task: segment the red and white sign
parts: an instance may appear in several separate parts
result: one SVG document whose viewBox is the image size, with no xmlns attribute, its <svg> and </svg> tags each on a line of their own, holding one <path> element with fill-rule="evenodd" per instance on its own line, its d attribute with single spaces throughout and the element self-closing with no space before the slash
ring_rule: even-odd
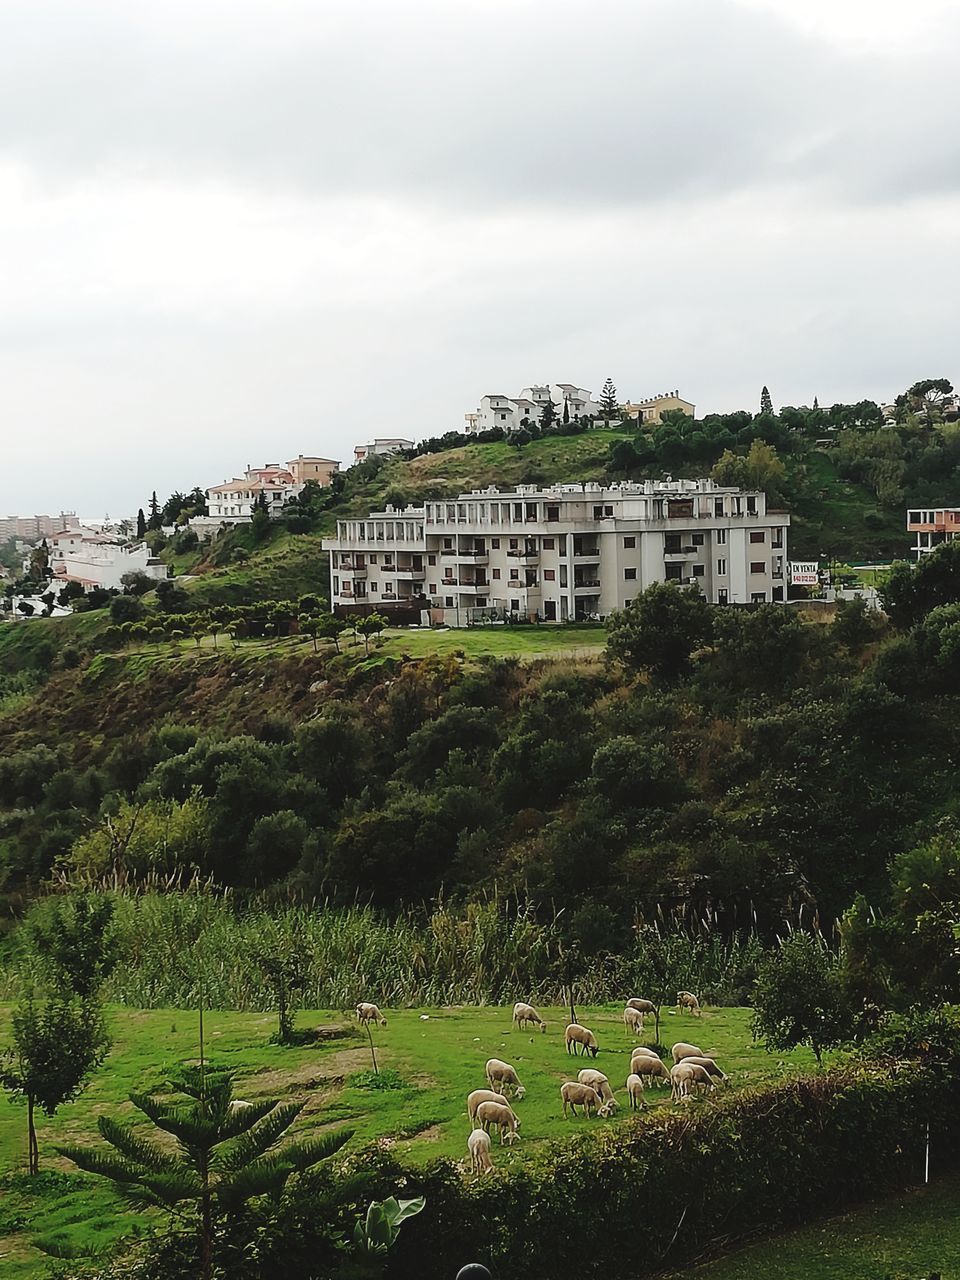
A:
<svg viewBox="0 0 960 1280">
<path fill-rule="evenodd" d="M 818 586 L 820 580 L 818 562 L 790 562 L 790 584 L 796 586 Z"/>
</svg>

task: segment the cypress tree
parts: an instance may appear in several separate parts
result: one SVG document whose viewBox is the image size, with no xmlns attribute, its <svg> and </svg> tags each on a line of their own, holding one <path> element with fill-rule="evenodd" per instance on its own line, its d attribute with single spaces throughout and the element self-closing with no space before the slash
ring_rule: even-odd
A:
<svg viewBox="0 0 960 1280">
<path fill-rule="evenodd" d="M 142 542 L 144 540 L 147 528 L 145 515 L 143 509 L 139 508 L 137 515 L 137 540 Z"/>
</svg>

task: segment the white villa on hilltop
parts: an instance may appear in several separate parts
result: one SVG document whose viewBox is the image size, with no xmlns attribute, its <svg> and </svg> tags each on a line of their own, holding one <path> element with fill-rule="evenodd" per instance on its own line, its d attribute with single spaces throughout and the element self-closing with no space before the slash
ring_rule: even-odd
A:
<svg viewBox="0 0 960 1280">
<path fill-rule="evenodd" d="M 524 388 L 518 397 L 509 397 L 499 394 L 484 395 L 476 412 L 465 414 L 465 431 L 470 434 L 496 428 L 508 431 L 520 429 L 524 419 L 539 422 L 543 406 L 550 401 L 557 405 L 557 417 L 562 419 L 565 406 L 571 420 L 598 413 L 601 407 L 593 400 L 591 392 L 571 384 L 542 384 Z"/>
<path fill-rule="evenodd" d="M 322 544 L 330 556 L 331 597 L 336 613 L 395 612 L 407 619 L 458 626 L 499 617 L 560 622 L 600 617 L 624 606 L 654 581 L 696 585 L 708 601 L 721 605 L 784 601 L 789 514 L 767 510 L 765 493 L 721 487 L 706 479 L 600 485 L 521 486 L 507 493 L 492 488 L 401 510 L 392 509 L 338 521 L 337 535 Z"/>
</svg>

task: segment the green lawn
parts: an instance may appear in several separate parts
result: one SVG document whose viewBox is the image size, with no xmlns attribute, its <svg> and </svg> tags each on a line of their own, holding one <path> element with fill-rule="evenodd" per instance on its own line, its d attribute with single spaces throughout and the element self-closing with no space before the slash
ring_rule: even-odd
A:
<svg viewBox="0 0 960 1280">
<path fill-rule="evenodd" d="M 798 1230 L 781 1234 L 731 1254 L 715 1262 L 683 1273 L 693 1280 L 892 1280 L 921 1280 L 936 1271 L 946 1280 L 960 1278 L 960 1178 L 954 1177 L 933 1183 L 929 1188 L 918 1188 Z"/>
<path fill-rule="evenodd" d="M 541 657 L 558 656 L 590 657 L 598 655 L 606 642 L 607 634 L 602 626 L 565 626 L 545 624 L 540 626 L 520 627 L 497 626 L 442 630 L 424 630 L 390 629 L 383 634 L 384 644 L 382 651 L 414 657 L 462 652 L 465 657 L 495 656 Z"/>
<path fill-rule="evenodd" d="M 469 1090 L 485 1086 L 483 1064 L 492 1055 L 514 1063 L 528 1092 L 519 1106 L 523 1140 L 516 1148 L 494 1148 L 497 1163 L 521 1162 L 532 1144 L 587 1128 L 626 1123 L 627 1107 L 609 1120 L 562 1119 L 558 1087 L 584 1064 L 566 1055 L 561 1034 L 567 1018 L 560 1010 L 548 1010 L 548 1034 L 513 1031 L 508 1009 L 387 1010 L 388 1025 L 374 1032 L 381 1066 L 399 1074 L 399 1088 L 375 1090 L 352 1078 L 371 1066 L 368 1045 L 348 1015 L 328 1012 L 300 1013 L 299 1027 L 327 1027 L 342 1032 L 313 1046 L 282 1049 L 268 1042 L 276 1020 L 266 1013 L 212 1013 L 207 1016 L 208 1056 L 237 1070 L 239 1098 L 297 1097 L 305 1100 L 300 1130 L 331 1123 L 353 1127 L 357 1144 L 389 1135 L 405 1158 L 418 1163 L 439 1155 L 463 1158 L 468 1128 L 463 1104 Z M 80 1100 L 39 1125 L 41 1169 L 61 1176 L 43 1180 L 35 1196 L 21 1170 L 25 1159 L 25 1117 L 22 1105 L 0 1100 L 0 1169 L 7 1177 L 0 1212 L 0 1263 L 4 1280 L 24 1280 L 41 1275 L 44 1256 L 37 1243 L 68 1256 L 100 1247 L 142 1223 L 100 1180 L 76 1173 L 54 1153 L 56 1142 L 94 1140 L 97 1115 L 130 1115 L 129 1092 L 160 1084 L 165 1066 L 196 1055 L 196 1015 L 187 1011 L 111 1009 L 114 1046 L 111 1055 Z M 666 1043 L 687 1038 L 716 1055 L 737 1085 L 771 1079 L 812 1064 L 812 1056 L 802 1051 L 779 1060 L 751 1042 L 749 1009 L 707 1009 L 702 1019 L 669 1014 L 661 1032 Z M 601 1049 L 595 1064 L 609 1076 L 621 1099 L 633 1041 L 625 1035 L 619 1008 L 579 1010 L 581 1020 L 596 1031 Z M 667 1090 L 647 1092 L 652 1107 L 670 1106 Z"/>
</svg>

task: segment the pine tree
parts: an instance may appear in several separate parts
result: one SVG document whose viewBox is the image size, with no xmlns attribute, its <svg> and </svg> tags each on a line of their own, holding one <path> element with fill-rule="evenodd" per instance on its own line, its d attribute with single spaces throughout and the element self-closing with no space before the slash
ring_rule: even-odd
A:
<svg viewBox="0 0 960 1280">
<path fill-rule="evenodd" d="M 815 395 L 813 403 L 813 410 L 818 413 L 819 407 L 818 397 Z"/>
<path fill-rule="evenodd" d="M 549 428 L 555 423 L 557 416 L 557 406 L 550 398 L 541 406 L 540 421 L 541 430 Z"/>
<path fill-rule="evenodd" d="M 213 1239 L 217 1220 L 258 1195 L 278 1195 L 291 1175 L 309 1168 L 335 1153 L 348 1141 L 353 1131 L 342 1129 L 282 1146 L 277 1145 L 301 1110 L 303 1103 L 268 1100 L 245 1104 L 233 1099 L 232 1073 L 203 1066 L 182 1067 L 171 1082 L 177 1094 L 171 1098 L 134 1093 L 130 1100 L 157 1129 L 175 1138 L 174 1149 L 143 1135 L 142 1130 L 103 1115 L 98 1120 L 99 1133 L 114 1150 L 65 1146 L 58 1150 L 83 1170 L 112 1179 L 134 1203 L 159 1207 L 175 1215 L 190 1206 L 196 1217 L 201 1276 L 207 1280 L 213 1275 Z"/>
<path fill-rule="evenodd" d="M 264 491 L 260 490 L 254 502 L 251 518 L 251 525 L 253 530 L 255 541 L 259 543 L 265 539 L 269 531 L 270 525 L 269 509 Z"/>
<path fill-rule="evenodd" d="M 137 540 L 142 542 L 146 535 L 147 528 L 145 515 L 143 509 L 139 508 L 137 515 Z"/>
<path fill-rule="evenodd" d="M 760 403 L 760 414 L 772 414 L 775 412 L 771 395 L 766 385 L 764 385 L 761 392 Z"/>
<path fill-rule="evenodd" d="M 149 519 L 146 526 L 150 530 L 160 530 L 162 525 L 161 510 L 156 491 L 153 491 L 149 503 Z"/>
<path fill-rule="evenodd" d="M 607 421 L 619 418 L 621 414 L 616 388 L 611 378 L 607 377 L 600 396 L 600 416 Z"/>
</svg>

